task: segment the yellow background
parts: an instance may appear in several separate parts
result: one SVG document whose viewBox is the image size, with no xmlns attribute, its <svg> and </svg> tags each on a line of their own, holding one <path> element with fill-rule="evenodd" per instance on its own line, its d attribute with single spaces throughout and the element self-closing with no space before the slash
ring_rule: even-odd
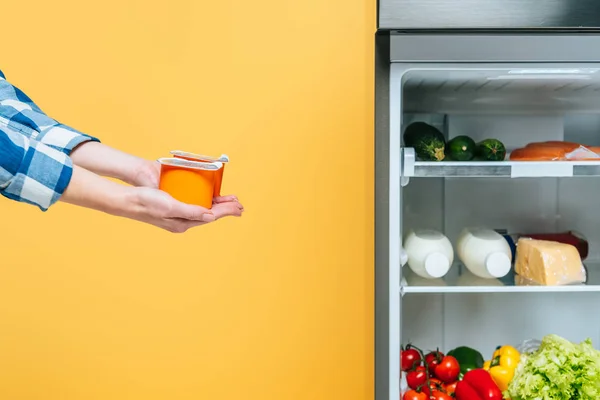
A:
<svg viewBox="0 0 600 400">
<path fill-rule="evenodd" d="M 54 118 L 101 138 L 105 144 L 154 160 L 174 148 L 212 154 L 226 153 L 233 159 L 225 173 L 224 191 L 239 195 L 247 210 L 242 219 L 230 219 L 177 236 L 149 226 L 61 204 L 44 213 L 26 205 L 0 200 L 2 257 L 0 261 L 0 398 L 13 400 L 296 399 L 371 399 L 373 395 L 373 45 L 376 3 L 372 0 L 149 1 L 145 0 L 106 0 L 99 2 L 72 0 L 2 2 L 0 69 Z"/>
</svg>

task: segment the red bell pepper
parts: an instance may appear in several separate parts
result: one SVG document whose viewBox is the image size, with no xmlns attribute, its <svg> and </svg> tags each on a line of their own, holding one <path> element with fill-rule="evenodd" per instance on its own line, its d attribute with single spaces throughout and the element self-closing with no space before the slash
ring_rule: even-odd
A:
<svg viewBox="0 0 600 400">
<path fill-rule="evenodd" d="M 459 381 L 456 387 L 455 396 L 457 400 L 502 400 L 503 396 L 501 391 L 492 379 L 488 371 L 481 369 L 475 369 L 468 372 L 464 375 L 463 380 Z"/>
</svg>

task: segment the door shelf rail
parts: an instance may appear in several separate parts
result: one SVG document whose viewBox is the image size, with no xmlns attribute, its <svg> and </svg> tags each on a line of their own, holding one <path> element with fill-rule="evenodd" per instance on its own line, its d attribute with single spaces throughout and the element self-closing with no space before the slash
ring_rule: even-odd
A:
<svg viewBox="0 0 600 400">
<path fill-rule="evenodd" d="M 452 161 L 416 161 L 415 153 L 413 148 L 402 148 L 402 177 L 406 184 L 411 177 L 425 178 L 454 177 L 460 178 L 472 177 L 532 178 L 551 177 L 571 177 L 600 176 L 600 161 L 556 161 L 534 162 L 501 161 L 497 162 L 477 161 L 458 162 Z"/>
</svg>

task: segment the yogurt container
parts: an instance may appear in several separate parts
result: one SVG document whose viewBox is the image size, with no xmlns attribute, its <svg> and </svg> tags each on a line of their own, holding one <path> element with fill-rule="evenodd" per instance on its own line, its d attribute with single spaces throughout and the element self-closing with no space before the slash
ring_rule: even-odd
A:
<svg viewBox="0 0 600 400">
<path fill-rule="evenodd" d="M 225 164 L 229 162 L 229 157 L 224 154 L 217 158 L 212 157 L 203 155 L 186 152 L 178 150 L 174 150 L 169 153 L 174 156 L 172 157 L 193 161 L 209 163 L 213 163 L 217 162 L 222 164 L 221 168 L 215 172 L 214 188 L 214 197 L 221 196 L 221 190 L 224 170 Z"/>
<path fill-rule="evenodd" d="M 216 173 L 223 168 L 223 164 L 219 162 L 205 162 L 191 161 L 179 158 L 162 158 L 158 160 L 161 166 L 159 189 L 168 193 L 175 199 L 188 204 L 198 205 L 208 209 L 212 208 L 213 198 L 215 195 L 215 185 Z"/>
</svg>

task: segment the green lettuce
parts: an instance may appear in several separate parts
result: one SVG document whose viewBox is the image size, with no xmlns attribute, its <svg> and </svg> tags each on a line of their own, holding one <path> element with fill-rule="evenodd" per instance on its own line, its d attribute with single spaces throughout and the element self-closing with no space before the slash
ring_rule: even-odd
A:
<svg viewBox="0 0 600 400">
<path fill-rule="evenodd" d="M 544 337 L 538 350 L 529 354 L 522 354 L 520 362 L 515 371 L 515 375 L 504 395 L 506 399 L 519 400 L 600 400 L 600 352 L 594 349 L 590 338 L 577 345 L 557 335 L 549 335 Z"/>
</svg>

